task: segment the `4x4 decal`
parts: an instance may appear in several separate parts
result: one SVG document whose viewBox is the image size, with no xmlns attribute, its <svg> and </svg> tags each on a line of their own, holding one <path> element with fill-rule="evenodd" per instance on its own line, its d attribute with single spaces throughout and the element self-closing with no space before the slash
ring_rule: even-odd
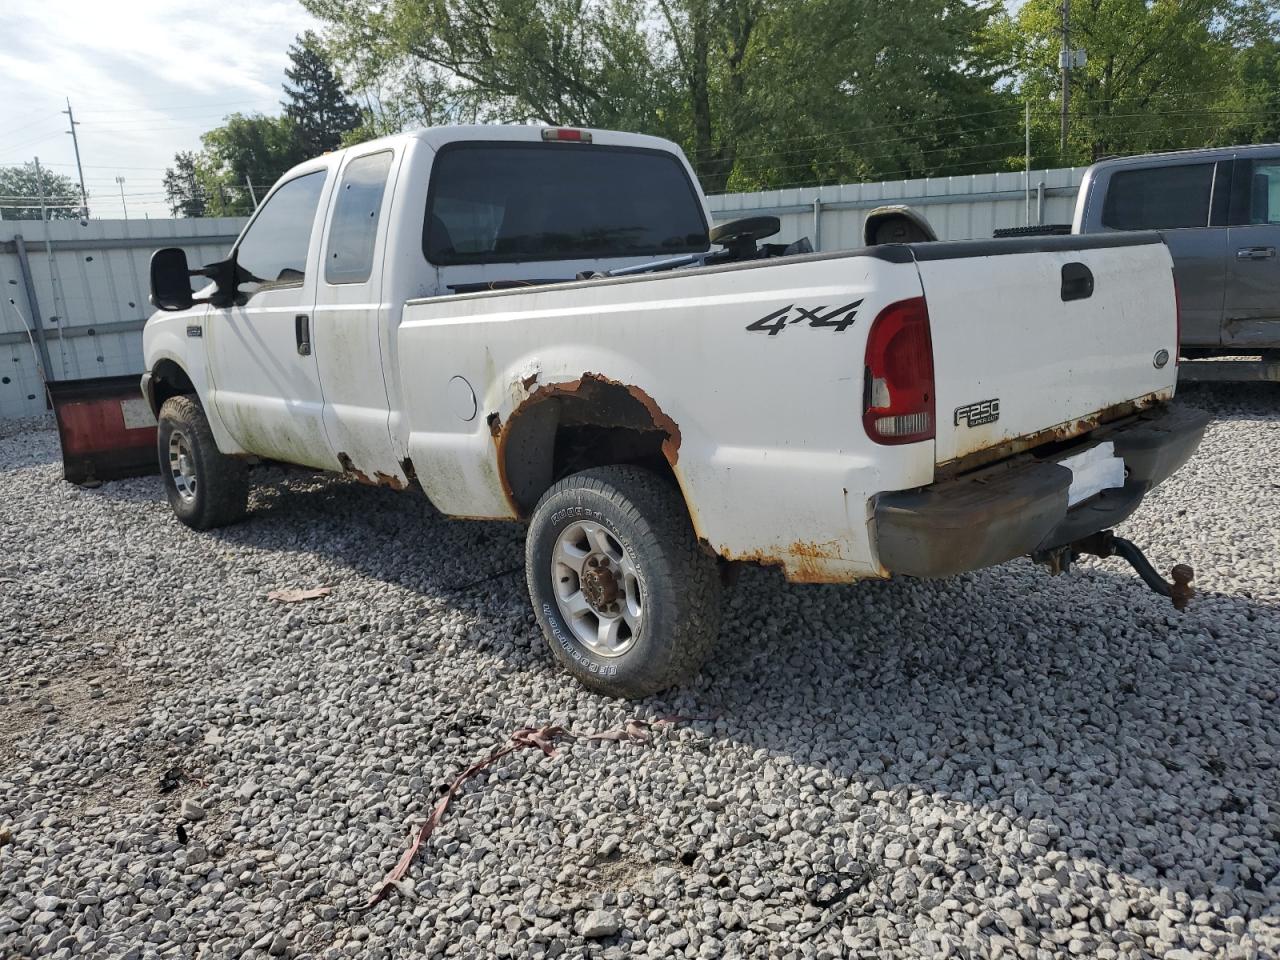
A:
<svg viewBox="0 0 1280 960">
<path fill-rule="evenodd" d="M 863 300 L 860 299 L 823 313 L 828 309 L 826 305 L 809 308 L 789 305 L 773 312 L 748 325 L 745 329 L 751 332 L 767 332 L 769 336 L 774 336 L 782 332 L 787 326 L 807 321 L 810 328 L 831 327 L 837 332 L 843 332 L 854 323 Z"/>
</svg>

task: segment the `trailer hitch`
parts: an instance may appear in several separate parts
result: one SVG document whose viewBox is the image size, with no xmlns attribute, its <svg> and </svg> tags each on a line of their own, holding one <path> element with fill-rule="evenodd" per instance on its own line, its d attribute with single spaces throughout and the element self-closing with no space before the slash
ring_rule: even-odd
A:
<svg viewBox="0 0 1280 960">
<path fill-rule="evenodd" d="M 1186 564 L 1177 564 L 1171 570 L 1172 582 L 1165 580 L 1145 556 L 1136 544 L 1116 535 L 1114 531 L 1106 530 L 1091 535 L 1064 546 L 1033 554 L 1032 559 L 1047 566 L 1054 575 L 1067 571 L 1075 560 L 1082 555 L 1091 555 L 1103 558 L 1119 556 L 1130 564 L 1151 590 L 1170 599 L 1175 609 L 1184 610 L 1195 593 L 1191 583 L 1194 578 L 1194 569 Z"/>
</svg>

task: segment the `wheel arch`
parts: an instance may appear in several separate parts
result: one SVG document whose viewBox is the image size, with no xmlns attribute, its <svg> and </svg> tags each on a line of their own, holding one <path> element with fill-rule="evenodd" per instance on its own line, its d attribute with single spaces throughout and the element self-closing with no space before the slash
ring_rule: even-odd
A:
<svg viewBox="0 0 1280 960">
<path fill-rule="evenodd" d="M 498 472 L 503 491 L 517 516 L 528 517 L 545 491 L 565 476 L 594 467 L 628 464 L 643 466 L 672 480 L 690 512 L 694 516 L 678 466 L 681 438 L 680 427 L 644 389 L 590 371 L 573 380 L 535 386 L 503 421 L 497 413 L 488 415 L 489 428 L 496 441 Z"/>
<path fill-rule="evenodd" d="M 150 370 L 150 385 L 147 398 L 152 409 L 153 414 L 157 416 L 165 401 L 174 396 L 189 394 L 195 396 L 198 392 L 191 378 L 183 366 L 173 358 L 163 357 L 154 363 Z"/>
</svg>

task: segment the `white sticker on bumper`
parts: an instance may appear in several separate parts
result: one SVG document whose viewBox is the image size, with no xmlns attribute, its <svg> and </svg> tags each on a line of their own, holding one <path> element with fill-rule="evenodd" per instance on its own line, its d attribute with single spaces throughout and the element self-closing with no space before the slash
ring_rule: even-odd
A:
<svg viewBox="0 0 1280 960">
<path fill-rule="evenodd" d="M 1083 452 L 1058 461 L 1060 465 L 1069 468 L 1074 476 L 1067 495 L 1070 507 L 1095 495 L 1103 490 L 1124 487 L 1124 461 L 1115 455 L 1113 442 L 1108 441 L 1099 444 Z"/>
</svg>

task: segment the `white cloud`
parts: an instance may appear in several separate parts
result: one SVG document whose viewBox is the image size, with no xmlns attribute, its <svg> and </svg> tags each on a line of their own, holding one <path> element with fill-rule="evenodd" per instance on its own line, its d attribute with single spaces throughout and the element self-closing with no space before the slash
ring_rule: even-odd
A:
<svg viewBox="0 0 1280 960">
<path fill-rule="evenodd" d="M 198 148 L 200 133 L 216 125 L 228 112 L 278 111 L 288 44 L 314 22 L 295 0 L 247 0 L 142 2 L 138 0 L 6 0 L 0 8 L 0 91 L 0 164 L 25 161 L 37 154 L 57 172 L 74 175 L 74 156 L 63 110 L 68 96 L 75 110 L 86 179 L 95 215 L 120 216 L 121 201 L 115 176 L 124 176 L 130 216 L 166 216 L 160 178 L 176 151 Z"/>
</svg>

